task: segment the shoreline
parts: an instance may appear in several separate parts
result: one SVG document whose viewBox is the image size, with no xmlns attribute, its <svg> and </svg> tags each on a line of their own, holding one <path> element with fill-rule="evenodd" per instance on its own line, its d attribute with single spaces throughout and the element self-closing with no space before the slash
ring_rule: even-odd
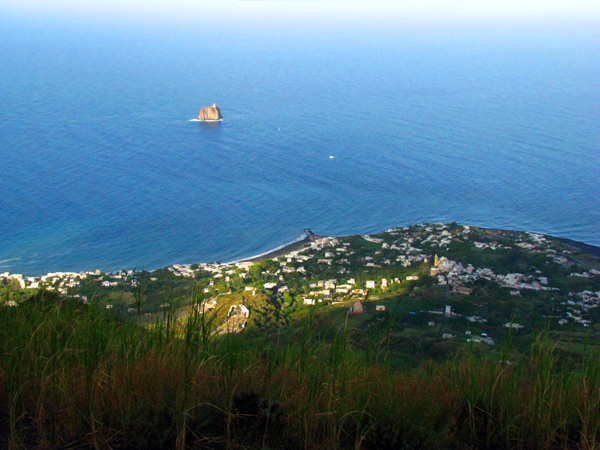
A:
<svg viewBox="0 0 600 450">
<path fill-rule="evenodd" d="M 297 251 L 302 249 L 315 240 L 327 237 L 334 237 L 339 238 L 349 236 L 361 235 L 360 233 L 345 235 L 318 235 L 308 229 L 305 229 L 303 235 L 298 239 L 279 246 L 260 254 L 246 257 L 222 263 L 218 261 L 212 262 L 224 265 L 233 265 L 237 263 L 248 262 L 257 262 L 275 258 L 282 256 L 290 252 Z M 600 246 L 543 233 L 537 233 L 549 238 L 554 239 L 575 247 L 582 251 L 598 257 L 600 257 Z M 112 271 L 106 271 L 102 269 L 92 269 L 76 271 L 52 271 L 39 275 L 34 275 L 0 270 L 0 275 L 21 275 L 25 277 L 39 278 L 42 276 L 55 273 L 73 273 L 84 274 L 93 272 L 114 273 L 137 269 L 128 269 L 122 268 Z M 462 226 L 470 226 L 490 231 L 524 233 L 529 233 L 529 231 L 497 228 L 463 224 L 458 224 Z M 141 269 L 145 272 L 152 272 L 158 270 L 165 269 L 174 265 L 183 265 L 212 264 L 208 262 L 193 262 L 189 263 L 175 263 L 151 269 Z M 386 230 L 368 234 L 373 235 L 385 232 Z M 416 223 L 411 225 L 422 225 L 425 223 Z"/>
<path fill-rule="evenodd" d="M 306 229 L 304 232 L 304 236 L 299 239 L 275 248 L 261 254 L 241 259 L 226 264 L 232 264 L 244 262 L 255 262 L 262 261 L 279 257 L 291 252 L 300 250 L 315 240 L 326 236 L 321 236 L 314 233 L 310 230 Z"/>
<path fill-rule="evenodd" d="M 521 230 L 504 229 L 500 228 L 483 227 L 475 226 L 475 227 L 486 230 L 491 231 L 505 232 L 526 233 L 534 233 L 539 234 L 545 237 L 553 239 L 575 247 L 585 252 L 595 256 L 600 257 L 600 246 L 598 246 L 580 241 L 575 240 L 544 233 Z"/>
</svg>

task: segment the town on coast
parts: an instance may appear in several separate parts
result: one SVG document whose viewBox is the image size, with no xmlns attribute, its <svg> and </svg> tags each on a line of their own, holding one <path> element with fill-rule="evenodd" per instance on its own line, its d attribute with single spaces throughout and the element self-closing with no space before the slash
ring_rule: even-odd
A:
<svg viewBox="0 0 600 450">
<path fill-rule="evenodd" d="M 199 286 L 206 299 L 204 309 L 223 309 L 221 331 L 240 332 L 247 324 L 286 323 L 300 310 L 318 307 L 340 308 L 351 316 L 383 314 L 401 298 L 407 324 L 431 329 L 451 321 L 461 326 L 445 326 L 443 339 L 457 339 L 460 330 L 464 341 L 494 344 L 499 329 L 532 327 L 543 317 L 562 328 L 569 324 L 586 328 L 597 325 L 600 300 L 600 259 L 569 242 L 535 233 L 485 229 L 454 224 L 427 224 L 391 229 L 379 234 L 342 237 L 320 236 L 308 231 L 305 239 L 256 258 L 230 263 L 177 264 L 150 272 L 129 270 L 107 273 L 100 270 L 81 272 L 57 272 L 38 277 L 4 273 L 0 274 L 0 283 L 25 292 L 42 289 L 85 302 L 96 300 L 115 312 L 126 316 L 141 313 L 150 321 L 171 305 L 164 299 L 169 295 L 183 298 L 176 306 L 184 315 L 185 296 Z M 134 306 L 134 296 L 142 290 L 147 299 L 141 311 Z M 4 303 L 15 307 L 19 301 L 12 298 Z"/>
</svg>

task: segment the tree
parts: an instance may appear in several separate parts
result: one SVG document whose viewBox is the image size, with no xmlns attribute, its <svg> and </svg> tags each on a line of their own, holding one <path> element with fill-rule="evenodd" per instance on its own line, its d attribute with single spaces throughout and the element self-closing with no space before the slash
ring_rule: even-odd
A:
<svg viewBox="0 0 600 450">
<path fill-rule="evenodd" d="M 262 267 L 258 264 L 254 264 L 250 269 L 250 276 L 251 276 L 253 280 L 258 281 L 262 279 Z"/>
<path fill-rule="evenodd" d="M 244 288 L 244 284 L 241 278 L 242 277 L 236 276 L 232 278 L 232 288 L 235 290 L 241 290 Z"/>
</svg>

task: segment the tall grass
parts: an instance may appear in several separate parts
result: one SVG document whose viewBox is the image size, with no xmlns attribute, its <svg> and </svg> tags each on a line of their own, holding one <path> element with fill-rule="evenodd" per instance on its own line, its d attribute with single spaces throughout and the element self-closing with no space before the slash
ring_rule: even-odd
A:
<svg viewBox="0 0 600 450">
<path fill-rule="evenodd" d="M 560 360 L 545 334 L 541 334 L 527 356 L 516 360 L 509 347 L 485 360 L 468 357 L 442 363 L 426 361 L 415 369 L 391 370 L 382 358 L 355 355 L 347 325 L 326 332 L 331 337 L 325 340 L 310 314 L 292 338 L 279 332 L 264 332 L 262 336 L 216 335 L 217 315 L 204 311 L 201 291 L 194 292 L 187 320 L 176 320 L 173 307 L 166 307 L 163 319 L 147 328 L 110 317 L 99 305 L 41 301 L 24 303 L 16 307 L 0 306 L 0 437 L 0 447 L 9 449 L 36 448 L 306 448 L 396 449 L 401 448 L 568 448 L 599 449 L 600 399 L 600 361 L 597 354 L 589 354 L 580 370 L 574 372 Z M 372 354 L 391 351 L 386 344 L 373 344 Z"/>
</svg>

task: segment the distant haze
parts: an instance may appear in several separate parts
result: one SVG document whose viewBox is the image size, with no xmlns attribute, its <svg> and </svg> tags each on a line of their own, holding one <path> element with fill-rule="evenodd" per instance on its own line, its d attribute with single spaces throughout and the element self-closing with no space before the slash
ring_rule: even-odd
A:
<svg viewBox="0 0 600 450">
<path fill-rule="evenodd" d="M 440 0 L 353 1 L 323 0 L 304 1 L 284 0 L 259 1 L 247 0 L 236 1 L 226 0 L 213 1 L 181 0 L 174 2 L 163 0 L 53 0 L 49 1 L 33 0 L 0 0 L 0 13 L 14 13 L 57 18 L 132 21 L 182 22 L 260 24 L 310 24 L 327 26 L 338 24 L 383 24 L 449 22 L 461 21 L 518 20 L 538 23 L 559 21 L 597 21 L 600 16 L 600 2 L 584 0 L 567 1 L 563 0 Z"/>
</svg>

